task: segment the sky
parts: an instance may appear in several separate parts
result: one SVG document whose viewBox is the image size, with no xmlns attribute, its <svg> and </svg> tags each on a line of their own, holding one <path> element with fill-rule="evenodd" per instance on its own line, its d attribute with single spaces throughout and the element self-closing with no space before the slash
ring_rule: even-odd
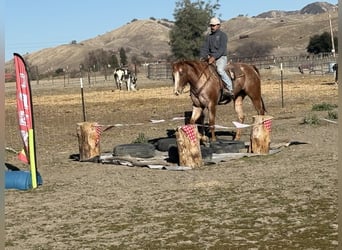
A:
<svg viewBox="0 0 342 250">
<path fill-rule="evenodd" d="M 31 53 L 46 48 L 51 48 L 64 44 L 68 44 L 72 41 L 80 42 L 85 40 L 90 39 L 121 27 L 135 19 L 141 20 L 150 18 L 174 20 L 173 16 L 177 0 L 127 0 L 123 1 L 115 0 L 91 0 L 87 1 L 81 0 L 6 0 L 5 5 L 5 61 L 12 59 L 14 52 L 21 54 Z M 267 11 L 274 10 L 290 11 L 299 10 L 305 6 L 317 0 L 245 0 L 241 1 L 219 0 L 221 8 L 215 12 L 222 20 L 228 20 L 239 15 L 244 15 L 252 17 Z M 337 4 L 339 0 L 326 0 L 324 1 L 333 4 Z M 211 0 L 212 4 L 216 0 Z"/>
</svg>

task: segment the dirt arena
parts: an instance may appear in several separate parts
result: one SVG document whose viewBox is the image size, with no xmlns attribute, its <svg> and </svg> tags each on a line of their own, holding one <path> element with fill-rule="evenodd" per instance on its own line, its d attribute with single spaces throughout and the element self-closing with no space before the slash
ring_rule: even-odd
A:
<svg viewBox="0 0 342 250">
<path fill-rule="evenodd" d="M 338 104 L 338 90 L 331 75 L 285 75 L 282 92 L 280 78 L 263 74 L 262 91 L 268 114 L 274 117 L 271 135 L 272 144 L 294 141 L 301 142 L 281 149 L 280 153 L 238 159 L 205 166 L 201 169 L 184 171 L 153 170 L 148 168 L 74 161 L 69 156 L 79 153 L 76 131 L 76 124 L 83 121 L 80 91 L 77 85 L 64 87 L 62 82 L 31 83 L 34 106 L 38 168 L 43 178 L 43 185 L 30 191 L 5 190 L 5 211 L 6 249 L 200 249 L 337 249 L 337 158 L 338 131 L 336 122 L 329 122 L 328 111 L 312 111 L 313 105 L 325 103 L 333 105 Z M 112 83 L 85 85 L 84 92 L 87 121 L 93 121 L 105 125 L 122 124 L 103 133 L 101 137 L 101 152 L 112 152 L 114 145 L 130 143 L 142 135 L 148 139 L 165 137 L 168 131 L 183 125 L 182 121 L 173 121 L 172 118 L 184 116 L 184 112 L 192 110 L 189 95 L 174 96 L 171 81 L 152 81 L 138 77 L 139 91 L 131 92 L 114 90 Z M 15 93 L 11 84 L 6 84 L 6 146 L 19 150 L 21 146 L 15 115 Z M 217 125 L 231 127 L 236 118 L 232 104 L 218 107 Z M 22 169 L 29 169 L 26 165 L 20 163 L 12 152 L 6 152 L 6 161 Z M 244 104 L 247 117 L 246 123 L 251 124 L 255 111 L 247 98 Z M 243 130 L 242 141 L 249 142 L 250 128 Z M 165 119 L 164 123 L 152 124 L 150 119 Z M 284 97 L 282 108 L 282 93 Z"/>
</svg>

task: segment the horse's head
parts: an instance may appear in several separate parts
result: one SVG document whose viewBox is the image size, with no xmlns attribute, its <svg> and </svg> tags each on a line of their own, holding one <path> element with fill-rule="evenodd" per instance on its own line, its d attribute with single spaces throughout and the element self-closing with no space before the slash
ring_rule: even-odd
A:
<svg viewBox="0 0 342 250">
<path fill-rule="evenodd" d="M 174 84 L 174 91 L 175 95 L 180 95 L 183 91 L 188 81 L 187 82 L 185 71 L 184 63 L 182 62 L 176 62 L 172 64 L 172 68 L 173 72 L 172 72 Z"/>
</svg>

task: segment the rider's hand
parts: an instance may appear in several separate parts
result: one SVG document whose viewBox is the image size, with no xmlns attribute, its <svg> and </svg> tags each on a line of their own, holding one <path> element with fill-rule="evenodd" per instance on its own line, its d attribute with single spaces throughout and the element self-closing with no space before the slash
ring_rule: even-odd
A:
<svg viewBox="0 0 342 250">
<path fill-rule="evenodd" d="M 211 55 L 208 59 L 208 63 L 211 64 L 215 63 L 215 58 L 212 56 Z"/>
</svg>

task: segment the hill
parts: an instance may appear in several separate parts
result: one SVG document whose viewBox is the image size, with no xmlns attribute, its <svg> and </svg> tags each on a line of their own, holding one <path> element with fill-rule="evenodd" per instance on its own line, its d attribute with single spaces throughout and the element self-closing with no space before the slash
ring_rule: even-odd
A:
<svg viewBox="0 0 342 250">
<path fill-rule="evenodd" d="M 337 6 L 323 2 L 317 2 L 308 5 L 297 11 L 286 11 L 274 10 L 266 12 L 254 17 L 240 16 L 233 18 L 222 23 L 222 30 L 228 33 L 229 41 L 228 47 L 229 53 L 233 53 L 240 46 L 249 41 L 254 41 L 259 43 L 266 42 L 270 44 L 275 48 L 271 53 L 277 56 L 306 54 L 306 47 L 308 44 L 311 36 L 325 32 L 330 32 L 329 19 L 328 13 L 331 13 L 332 26 L 336 35 L 338 24 L 338 17 Z M 40 72 L 44 72 L 61 68 L 77 69 L 89 52 L 100 48 L 117 53 L 123 46 L 128 57 L 136 56 L 143 61 L 162 59 L 171 54 L 169 43 L 169 31 L 174 23 L 164 20 L 148 19 L 150 20 L 135 20 L 117 29 L 87 40 L 73 44 L 66 44 L 51 48 L 44 49 L 24 56 L 30 65 L 38 66 Z M 12 68 L 13 61 L 6 62 L 6 69 Z"/>
</svg>

